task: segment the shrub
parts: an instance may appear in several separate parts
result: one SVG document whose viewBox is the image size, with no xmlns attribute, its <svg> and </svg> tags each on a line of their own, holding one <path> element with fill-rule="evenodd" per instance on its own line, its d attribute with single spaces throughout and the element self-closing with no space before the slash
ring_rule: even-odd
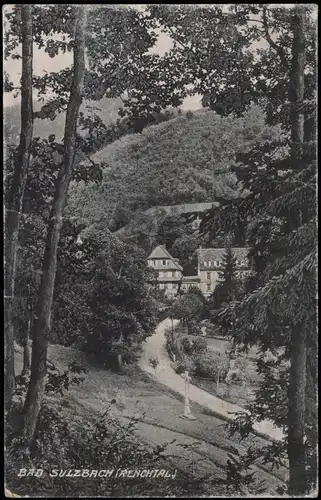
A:
<svg viewBox="0 0 321 500">
<path fill-rule="evenodd" d="M 188 334 L 193 335 L 201 335 L 202 333 L 200 325 L 198 323 L 191 321 L 187 324 L 187 330 Z"/>
<path fill-rule="evenodd" d="M 184 358 L 184 348 L 182 344 L 181 333 L 180 329 L 175 330 L 172 332 L 171 328 L 165 331 L 166 344 L 166 348 L 167 350 L 170 355 L 175 354 L 176 358 L 181 360 L 183 356 Z"/>
<path fill-rule="evenodd" d="M 173 364 L 175 370 L 177 374 L 181 374 L 186 371 L 188 371 L 191 375 L 195 375 L 195 365 L 193 361 L 189 358 L 185 356 L 182 360 L 180 360 Z"/>
<path fill-rule="evenodd" d="M 183 348 L 185 353 L 188 354 L 192 354 L 193 348 L 193 341 L 187 337 L 183 337 L 181 341 L 181 344 Z"/>
<path fill-rule="evenodd" d="M 158 358 L 156 358 L 150 357 L 149 359 L 149 363 L 155 370 L 156 368 L 159 363 L 159 362 Z"/>
<path fill-rule="evenodd" d="M 207 343 L 205 339 L 201 338 L 191 339 L 187 337 L 183 337 L 182 341 L 181 342 L 184 352 L 189 355 L 206 352 L 207 348 Z"/>
<path fill-rule="evenodd" d="M 200 376 L 198 377 L 208 378 L 214 381 L 217 381 L 218 373 L 221 380 L 225 377 L 228 371 L 229 361 L 226 355 L 222 353 L 207 352 L 202 354 L 196 354 L 192 357 L 195 365 L 195 375 Z"/>
<path fill-rule="evenodd" d="M 212 359 L 211 355 L 207 354 L 198 354 L 193 356 L 193 360 L 195 365 L 195 375 L 200 377 L 207 378 L 214 380 L 216 379 L 216 374 L 217 372 L 213 363 L 213 359 Z"/>
<path fill-rule="evenodd" d="M 193 352 L 198 353 L 203 353 L 207 351 L 207 342 L 204 338 L 200 337 L 193 341 Z"/>
<path fill-rule="evenodd" d="M 253 385 L 255 385 L 259 383 L 261 377 L 258 373 L 254 362 L 249 359 L 245 356 L 241 356 L 237 358 L 236 363 L 236 367 L 240 370 L 242 377 L 241 377 L 243 381 Z"/>
<path fill-rule="evenodd" d="M 236 384 L 240 384 L 243 382 L 244 378 L 239 368 L 233 368 L 235 369 L 231 369 L 227 374 L 227 378 L 226 376 L 225 382 L 229 384 L 231 383 Z"/>
<path fill-rule="evenodd" d="M 173 337 L 171 329 L 166 329 L 164 333 L 166 341 L 166 345 L 167 351 L 172 352 L 174 352 L 174 346 Z"/>
</svg>

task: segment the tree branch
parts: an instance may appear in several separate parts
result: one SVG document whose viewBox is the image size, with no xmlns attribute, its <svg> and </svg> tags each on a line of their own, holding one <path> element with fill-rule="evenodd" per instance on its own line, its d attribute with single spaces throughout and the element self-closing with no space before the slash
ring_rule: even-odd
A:
<svg viewBox="0 0 321 500">
<path fill-rule="evenodd" d="M 286 69 L 289 69 L 289 65 L 284 53 L 283 49 L 279 46 L 273 41 L 269 32 L 268 26 L 267 11 L 267 7 L 263 7 L 263 19 L 262 23 L 264 27 L 264 30 L 266 39 L 271 47 L 276 51 L 279 56 L 281 60 L 281 61 Z"/>
</svg>

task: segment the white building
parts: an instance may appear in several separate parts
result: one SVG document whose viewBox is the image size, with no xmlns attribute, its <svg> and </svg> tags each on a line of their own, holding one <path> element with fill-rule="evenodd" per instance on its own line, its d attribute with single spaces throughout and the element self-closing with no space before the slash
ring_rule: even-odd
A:
<svg viewBox="0 0 321 500">
<path fill-rule="evenodd" d="M 197 252 L 198 260 L 198 274 L 195 276 L 183 276 L 183 269 L 180 265 L 177 259 L 173 258 L 163 245 L 158 245 L 148 257 L 148 265 L 158 272 L 157 281 L 161 290 L 165 290 L 167 296 L 176 296 L 179 290 L 186 292 L 190 287 L 198 287 L 206 297 L 210 296 L 213 292 L 217 284 L 222 278 L 222 273 L 224 269 L 223 259 L 227 249 L 224 248 L 199 248 Z M 237 273 L 238 278 L 244 278 L 251 273 L 248 257 L 249 248 L 231 248 L 236 259 Z"/>
</svg>

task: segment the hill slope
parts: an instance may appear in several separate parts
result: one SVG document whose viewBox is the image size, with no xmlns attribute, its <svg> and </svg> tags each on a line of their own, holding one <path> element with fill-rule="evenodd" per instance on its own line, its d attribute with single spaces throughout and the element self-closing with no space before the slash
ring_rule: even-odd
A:
<svg viewBox="0 0 321 500">
<path fill-rule="evenodd" d="M 201 110 L 195 113 L 182 114 L 166 122 L 146 128 L 141 134 L 127 136 L 96 153 L 92 158 L 96 161 L 102 161 L 107 165 L 104 169 L 102 184 L 98 187 L 94 185 L 71 186 L 69 208 L 72 214 L 84 218 L 86 222 L 92 223 L 105 220 L 108 228 L 116 229 L 130 221 L 133 212 L 143 211 L 152 206 L 214 201 L 219 198 L 229 199 L 238 196 L 235 176 L 230 174 L 228 169 L 239 151 L 249 149 L 255 144 L 279 135 L 279 129 L 265 126 L 263 112 L 258 106 L 254 106 L 241 118 L 222 118 L 211 111 Z"/>
</svg>

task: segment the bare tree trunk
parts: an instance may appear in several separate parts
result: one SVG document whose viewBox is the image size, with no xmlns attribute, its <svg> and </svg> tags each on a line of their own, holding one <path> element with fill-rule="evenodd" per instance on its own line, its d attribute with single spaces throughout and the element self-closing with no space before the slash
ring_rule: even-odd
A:
<svg viewBox="0 0 321 500">
<path fill-rule="evenodd" d="M 31 321 L 30 316 L 28 320 L 28 325 L 26 331 L 25 336 L 23 340 L 23 365 L 22 374 L 25 375 L 29 373 L 30 369 L 30 358 L 29 345 L 30 331 Z"/>
<path fill-rule="evenodd" d="M 6 233 L 5 250 L 5 296 L 6 300 L 5 309 L 5 404 L 7 411 L 10 407 L 15 386 L 14 355 L 14 304 L 16 267 L 20 219 L 29 163 L 31 145 L 33 133 L 33 113 L 32 90 L 33 62 L 33 24 L 32 17 L 33 5 L 21 5 L 22 55 L 21 98 L 21 127 L 20 140 L 17 157 L 14 164 L 14 171 L 6 208 L 6 224 L 5 229 Z"/>
<path fill-rule="evenodd" d="M 288 443 L 289 473 L 290 477 L 289 484 L 289 495 L 303 495 L 306 491 L 306 474 L 305 437 L 305 411 L 306 389 L 306 338 L 305 323 L 292 327 L 291 337 L 290 356 L 291 363 L 289 388 Z M 293 31 L 292 64 L 291 68 L 289 96 L 291 103 L 291 140 L 292 144 L 291 159 L 293 163 L 292 167 L 296 169 L 301 153 L 304 136 L 304 116 L 301 110 L 304 97 L 305 38 L 304 32 L 305 26 L 305 13 L 303 7 L 297 7 L 293 12 Z"/>
<path fill-rule="evenodd" d="M 54 199 L 49 221 L 46 245 L 44 256 L 43 267 L 32 337 L 33 341 L 32 349 L 31 376 L 26 398 L 24 410 L 24 427 L 23 432 L 26 444 L 29 448 L 32 442 L 44 393 L 47 370 L 47 351 L 48 341 L 51 329 L 51 313 L 57 262 L 57 253 L 62 223 L 62 217 L 67 198 L 68 189 L 72 174 L 75 153 L 77 122 L 79 110 L 81 104 L 85 69 L 85 44 L 86 6 L 77 6 L 77 15 L 75 29 L 74 58 L 73 79 L 67 111 L 65 124 L 63 161 L 59 172 Z"/>
<path fill-rule="evenodd" d="M 306 471 L 305 436 L 305 411 L 306 389 L 306 342 L 304 325 L 301 324 L 292 330 L 291 349 L 291 361 L 289 391 L 289 408 L 288 447 L 289 469 L 290 480 L 289 485 L 289 493 L 292 495 L 299 495 L 305 493 L 306 489 Z"/>
</svg>

